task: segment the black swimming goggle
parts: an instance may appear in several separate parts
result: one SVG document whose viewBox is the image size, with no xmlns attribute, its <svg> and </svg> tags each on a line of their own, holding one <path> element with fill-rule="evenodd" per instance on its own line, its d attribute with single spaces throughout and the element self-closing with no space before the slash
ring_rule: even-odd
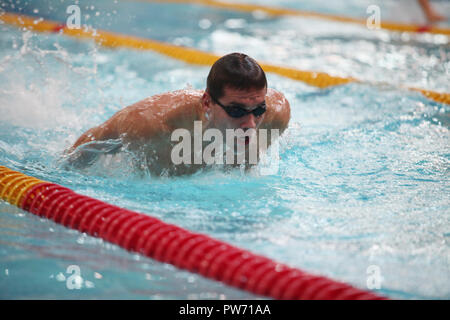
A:
<svg viewBox="0 0 450 320">
<path fill-rule="evenodd" d="M 224 109 L 225 112 L 231 117 L 235 118 L 239 118 L 251 113 L 256 117 L 260 116 L 266 112 L 266 103 L 265 101 L 258 105 L 253 110 L 249 111 L 246 110 L 244 105 L 235 103 L 230 104 L 232 105 L 226 106 L 222 105 L 220 102 L 211 95 L 210 95 L 213 101 Z"/>
</svg>

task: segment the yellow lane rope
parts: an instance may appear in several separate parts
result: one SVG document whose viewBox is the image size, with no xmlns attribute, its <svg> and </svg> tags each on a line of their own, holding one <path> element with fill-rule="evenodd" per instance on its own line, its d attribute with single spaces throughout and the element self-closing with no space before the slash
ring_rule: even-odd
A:
<svg viewBox="0 0 450 320">
<path fill-rule="evenodd" d="M 152 50 L 165 55 L 185 62 L 191 64 L 211 66 L 220 56 L 191 48 L 182 47 L 158 41 L 125 35 L 99 30 L 69 29 L 63 24 L 52 21 L 40 19 L 28 16 L 11 13 L 5 13 L 0 16 L 0 20 L 7 24 L 31 30 L 42 32 L 61 32 L 66 35 L 81 38 L 92 39 L 96 41 L 100 44 L 107 47 L 126 47 L 141 50 Z M 349 77 L 345 78 L 341 77 L 333 76 L 323 72 L 304 71 L 291 68 L 262 63 L 261 66 L 266 72 L 270 72 L 296 80 L 302 81 L 310 85 L 322 88 L 354 82 L 365 82 Z M 427 97 L 437 102 L 450 104 L 450 93 L 441 93 L 418 88 L 407 88 L 406 89 L 418 91 Z"/>
<path fill-rule="evenodd" d="M 44 183 L 47 181 L 40 180 L 23 174 L 19 172 L 15 171 L 3 166 L 0 166 L 0 199 L 4 200 L 14 205 L 19 206 L 21 202 L 27 191 L 35 185 Z"/>
<path fill-rule="evenodd" d="M 261 12 L 271 16 L 283 16 L 285 15 L 324 19 L 332 21 L 366 25 L 366 19 L 361 19 L 335 15 L 286 8 L 267 6 L 245 3 L 230 2 L 217 0 L 140 0 L 138 1 L 153 2 L 160 2 L 183 3 L 197 4 L 207 6 L 223 9 L 245 12 Z M 438 34 L 450 35 L 450 29 L 431 26 L 407 24 L 385 21 L 380 21 L 380 28 L 393 31 L 408 32 L 424 32 Z"/>
</svg>

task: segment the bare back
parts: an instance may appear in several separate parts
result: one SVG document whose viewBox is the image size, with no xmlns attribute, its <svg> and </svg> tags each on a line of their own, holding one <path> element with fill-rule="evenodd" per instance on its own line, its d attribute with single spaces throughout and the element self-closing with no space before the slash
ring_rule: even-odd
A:
<svg viewBox="0 0 450 320">
<path fill-rule="evenodd" d="M 112 139 L 120 139 L 131 151 L 144 152 L 150 171 L 158 176 L 165 170 L 174 175 L 195 172 L 200 167 L 191 165 L 174 167 L 171 161 L 170 152 L 176 143 L 171 141 L 171 134 L 176 129 L 184 128 L 193 133 L 194 121 L 204 121 L 201 101 L 204 90 L 180 90 L 156 95 L 142 100 L 119 111 L 104 123 L 85 132 L 68 151 L 70 153 L 83 144 L 93 141 L 100 141 Z M 290 109 L 289 104 L 282 94 L 272 89 L 268 89 L 266 99 L 267 111 L 261 127 L 266 129 L 277 128 L 284 132 L 290 116 Z"/>
</svg>

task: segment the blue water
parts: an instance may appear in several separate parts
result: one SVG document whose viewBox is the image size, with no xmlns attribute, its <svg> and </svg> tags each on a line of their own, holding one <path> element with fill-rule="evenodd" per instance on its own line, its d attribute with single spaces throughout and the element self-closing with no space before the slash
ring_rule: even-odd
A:
<svg viewBox="0 0 450 320">
<path fill-rule="evenodd" d="M 236 13 L 198 6 L 106 1 L 79 1 L 82 13 L 91 15 L 87 22 L 99 28 L 190 46 L 220 54 L 241 50 L 262 61 L 387 83 L 392 85 L 352 84 L 323 90 L 268 73 L 269 86 L 285 93 L 292 107 L 290 126 L 280 140 L 280 161 L 278 173 L 266 176 L 252 173 L 212 171 L 176 178 L 142 176 L 126 155 L 105 156 L 92 166 L 81 170 L 66 170 L 60 156 L 84 131 L 103 122 L 120 109 L 153 94 L 190 87 L 203 90 L 209 68 L 193 66 L 150 52 L 102 48 L 89 41 L 79 41 L 55 34 L 33 34 L 0 24 L 0 164 L 38 178 L 63 185 L 80 193 L 153 216 L 196 232 L 203 233 L 301 269 L 367 288 L 369 266 L 378 266 L 382 279 L 380 293 L 392 298 L 450 299 L 450 202 L 448 196 L 450 189 L 450 106 L 428 100 L 419 93 L 399 88 L 405 85 L 450 92 L 448 37 L 432 35 L 410 35 L 381 31 L 375 33 L 360 26 L 332 23 L 316 19 L 282 18 L 256 18 L 250 14 Z M 125 251 L 118 247 L 55 224 L 0 202 L 0 297 L 10 299 L 34 298 L 53 299 L 250 299 L 261 298 Z M 32 1 L 9 9 L 64 22 L 67 1 L 42 1 L 38 8 Z M 68 289 L 69 265 L 78 265 L 83 279 L 81 289 Z M 186 10 L 192 10 L 192 18 L 184 20 Z M 294 1 L 283 1 L 283 5 L 295 7 Z"/>
</svg>

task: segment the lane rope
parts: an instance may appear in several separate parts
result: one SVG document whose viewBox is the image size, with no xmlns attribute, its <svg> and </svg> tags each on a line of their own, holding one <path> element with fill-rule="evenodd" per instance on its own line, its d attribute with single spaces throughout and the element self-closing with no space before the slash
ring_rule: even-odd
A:
<svg viewBox="0 0 450 320">
<path fill-rule="evenodd" d="M 164 2 L 202 5 L 216 8 L 250 13 L 259 12 L 271 16 L 294 16 L 312 18 L 316 18 L 339 22 L 358 24 L 366 26 L 367 24 L 367 20 L 363 19 L 308 11 L 295 9 L 269 6 L 259 5 L 247 3 L 230 2 L 217 0 L 138 0 L 142 2 Z M 405 32 L 441 34 L 444 35 L 450 35 L 450 29 L 446 28 L 437 27 L 430 25 L 419 25 L 399 23 L 390 21 L 380 21 L 380 28 L 392 31 Z"/>
<path fill-rule="evenodd" d="M 100 30 L 70 29 L 66 26 L 60 23 L 48 20 L 38 19 L 34 17 L 6 12 L 0 16 L 0 20 L 7 24 L 39 32 L 50 33 L 58 33 L 82 39 L 92 39 L 103 46 L 112 48 L 121 47 L 125 47 L 140 50 L 151 50 L 175 59 L 185 62 L 189 64 L 210 66 L 221 56 L 191 48 L 183 47 L 169 44 L 159 41 L 131 36 L 123 35 L 111 32 Z M 349 77 L 344 77 L 332 76 L 324 72 L 305 71 L 291 68 L 264 63 L 260 63 L 261 67 L 267 72 L 271 72 L 291 79 L 301 81 L 307 84 L 321 88 L 346 84 L 352 82 L 365 83 L 373 85 L 387 85 L 380 83 L 372 83 Z M 450 93 L 446 93 L 417 88 L 405 87 L 401 88 L 420 92 L 426 97 L 440 103 L 450 104 Z"/>
<path fill-rule="evenodd" d="M 203 234 L 195 233 L 147 215 L 109 204 L 90 197 L 78 194 L 65 187 L 31 177 L 0 165 L 0 191 L 1 199 L 38 216 L 53 220 L 54 222 L 104 240 L 164 263 L 169 263 L 177 267 L 252 293 L 277 299 L 362 300 L 382 300 L 387 299 L 372 292 L 359 289 L 345 283 L 339 282 L 322 276 L 314 275 L 228 244 Z"/>
</svg>

